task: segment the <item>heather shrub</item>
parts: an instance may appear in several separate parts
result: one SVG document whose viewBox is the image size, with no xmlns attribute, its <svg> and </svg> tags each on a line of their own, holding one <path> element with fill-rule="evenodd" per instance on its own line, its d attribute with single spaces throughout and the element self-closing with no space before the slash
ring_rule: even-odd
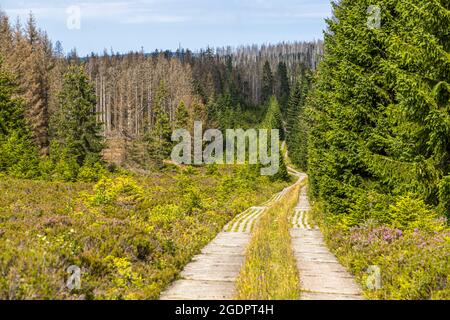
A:
<svg viewBox="0 0 450 320">
<path fill-rule="evenodd" d="M 441 217 L 421 200 L 411 195 L 399 197 L 388 208 L 383 204 L 384 219 L 366 219 L 359 224 L 349 227 L 345 222 L 345 216 L 324 216 L 317 206 L 314 211 L 314 219 L 321 224 L 329 246 L 339 259 L 358 279 L 368 299 L 450 299 L 450 277 L 450 230 L 447 225 L 447 218 Z M 370 266 L 378 266 L 381 271 L 382 288 L 373 291 L 366 285 L 369 275 L 367 271 Z"/>
<path fill-rule="evenodd" d="M 368 299 L 393 299 L 397 300 L 412 299 L 450 299 L 450 266 L 448 262 L 450 257 L 450 229 L 429 233 L 417 229 L 412 232 L 406 233 L 399 229 L 370 222 L 346 231 L 336 228 L 327 228 L 326 235 L 331 248 L 343 264 L 353 272 L 361 284 Z M 381 278 L 382 288 L 373 291 L 366 285 L 369 275 L 368 268 L 373 265 L 378 266 L 381 271 Z"/>
<path fill-rule="evenodd" d="M 195 168 L 195 173 L 189 175 L 171 172 L 153 172 L 146 175 L 135 175 L 122 170 L 102 178 L 97 184 L 76 182 L 23 180 L 5 176 L 0 179 L 0 268 L 0 299 L 157 299 L 161 291 L 175 279 L 180 271 L 224 226 L 228 221 L 248 207 L 262 203 L 287 185 L 283 183 L 270 184 L 264 179 L 254 181 L 251 189 L 232 190 L 218 197 L 219 189 L 224 177 L 233 177 L 237 172 L 234 168 L 222 167 L 220 177 L 208 175 L 205 168 Z M 68 276 L 67 269 L 71 264 L 81 268 L 81 290 L 69 290 L 65 285 Z"/>
</svg>

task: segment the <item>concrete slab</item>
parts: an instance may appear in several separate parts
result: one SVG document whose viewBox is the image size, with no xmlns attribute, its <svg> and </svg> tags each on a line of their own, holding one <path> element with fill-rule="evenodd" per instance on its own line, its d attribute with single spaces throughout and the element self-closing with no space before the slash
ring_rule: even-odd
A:
<svg viewBox="0 0 450 320">
<path fill-rule="evenodd" d="M 307 218 L 307 209 L 311 208 L 307 196 L 307 186 L 300 191 L 299 202 L 297 207 L 302 209 L 296 211 L 292 219 L 293 223 L 291 231 L 292 246 L 300 277 L 301 295 L 301 300 L 359 300 L 363 299 L 360 287 L 356 283 L 353 276 L 340 264 L 335 256 L 330 252 L 325 243 L 323 236 L 319 230 L 312 228 Z"/>
</svg>

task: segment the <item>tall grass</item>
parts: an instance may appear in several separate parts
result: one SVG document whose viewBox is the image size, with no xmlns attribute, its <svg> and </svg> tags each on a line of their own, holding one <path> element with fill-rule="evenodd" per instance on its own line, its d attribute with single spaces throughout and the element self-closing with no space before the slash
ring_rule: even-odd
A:
<svg viewBox="0 0 450 320">
<path fill-rule="evenodd" d="M 237 299 L 242 300 L 294 300 L 299 299 L 300 286 L 295 259 L 291 247 L 289 217 L 292 213 L 298 200 L 300 185 L 296 185 L 278 202 L 273 206 L 264 214 L 256 228 L 252 239 L 247 251 L 247 257 L 237 281 Z"/>
</svg>

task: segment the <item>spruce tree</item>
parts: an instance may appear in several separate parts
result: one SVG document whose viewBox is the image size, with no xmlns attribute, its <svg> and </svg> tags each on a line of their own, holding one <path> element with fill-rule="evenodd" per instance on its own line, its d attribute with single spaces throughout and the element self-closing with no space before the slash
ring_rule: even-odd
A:
<svg viewBox="0 0 450 320">
<path fill-rule="evenodd" d="M 310 74 L 303 71 L 300 77 L 292 91 L 288 104 L 286 126 L 287 135 L 286 140 L 289 150 L 290 160 L 303 171 L 307 171 L 308 139 L 308 132 L 309 124 L 307 115 L 305 111 L 305 107 L 306 99 L 310 90 L 311 83 Z"/>
<path fill-rule="evenodd" d="M 157 165 L 162 166 L 163 162 L 170 154 L 172 145 L 171 138 L 171 127 L 169 121 L 169 115 L 167 111 L 168 97 L 168 93 L 164 82 L 162 80 L 158 90 L 153 112 L 154 120 L 154 124 L 150 131 L 148 138 L 151 158 L 157 162 Z"/>
<path fill-rule="evenodd" d="M 286 116 L 287 106 L 290 94 L 290 87 L 288 75 L 288 71 L 287 66 L 285 62 L 280 62 L 278 66 L 277 77 L 277 88 L 276 92 L 277 94 L 277 98 L 280 104 L 281 111 L 284 116 Z"/>
<path fill-rule="evenodd" d="M 189 113 L 183 101 L 181 101 L 178 106 L 175 113 L 174 129 L 188 129 L 189 115 Z"/>
<path fill-rule="evenodd" d="M 21 76 L 22 88 L 25 92 L 26 108 L 25 112 L 31 127 L 35 141 L 42 155 L 48 155 L 49 139 L 48 135 L 49 117 L 48 109 L 49 105 L 49 93 L 50 89 L 49 80 L 49 75 L 52 68 L 51 44 L 46 35 L 37 28 L 34 16 L 30 14 L 25 26 L 25 32 L 24 39 L 22 36 L 15 41 L 21 42 L 20 46 L 23 57 L 16 61 Z"/>
<path fill-rule="evenodd" d="M 280 136 L 281 140 L 284 140 L 284 131 L 281 112 L 279 104 L 275 96 L 272 96 L 269 101 L 268 108 L 267 112 L 263 121 L 263 127 L 267 129 L 279 129 L 280 131 Z"/>
<path fill-rule="evenodd" d="M 18 87 L 14 81 L 13 76 L 4 70 L 2 57 L 0 59 L 0 172 L 5 172 L 16 177 L 27 178 L 35 177 L 39 174 L 38 169 L 39 158 L 38 158 L 37 149 L 33 143 L 31 132 L 25 119 L 23 101 L 16 97 L 19 91 Z"/>
<path fill-rule="evenodd" d="M 5 12 L 3 12 L 0 8 L 0 54 L 5 58 L 6 54 L 10 54 L 12 49 L 13 43 L 13 37 L 11 27 L 9 21 L 9 19 Z"/>
<path fill-rule="evenodd" d="M 282 150 L 280 147 L 279 154 L 279 168 L 277 173 L 273 176 L 271 178 L 272 181 L 278 180 L 287 181 L 289 180 L 289 174 L 287 168 Z"/>
<path fill-rule="evenodd" d="M 268 61 L 266 61 L 263 68 L 262 82 L 261 95 L 261 102 L 262 104 L 266 104 L 274 93 L 274 79 L 272 71 L 270 65 Z"/>
<path fill-rule="evenodd" d="M 370 218 L 369 205 L 375 202 L 386 203 L 386 199 L 411 193 L 448 212 L 450 208 L 444 203 L 449 197 L 448 178 L 450 171 L 450 140 L 449 91 L 450 40 L 448 36 L 450 21 L 448 1 L 439 0 L 433 1 L 408 0 L 402 1 L 376 1 L 381 9 L 381 28 L 373 27 L 365 23 L 368 19 L 367 10 L 370 3 L 362 0 L 358 1 L 343 0 L 333 5 L 335 19 L 328 20 L 328 30 L 325 36 L 325 55 L 318 71 L 318 78 L 309 106 L 312 125 L 309 142 L 309 169 L 312 194 L 323 201 L 327 212 L 349 214 Z"/>
<path fill-rule="evenodd" d="M 286 128 L 287 140 L 288 142 L 295 128 L 296 122 L 299 114 L 299 110 L 302 100 L 303 94 L 303 90 L 302 79 L 299 79 L 295 84 L 290 94 L 287 105 L 286 112 Z"/>
<path fill-rule="evenodd" d="M 262 123 L 262 128 L 267 130 L 278 129 L 280 133 L 280 139 L 283 140 L 284 134 L 282 119 L 280 108 L 277 100 L 275 96 L 272 96 L 270 99 L 268 109 L 265 118 Z M 279 153 L 279 171 L 275 175 L 270 178 L 273 180 L 288 180 L 289 176 L 287 172 L 287 168 L 284 160 L 284 156 L 281 149 L 281 142 L 278 148 L 280 148 Z M 270 140 L 270 134 L 269 137 Z"/>
<path fill-rule="evenodd" d="M 96 103 L 95 91 L 88 78 L 83 67 L 71 65 L 64 76 L 61 90 L 58 95 L 59 101 L 59 110 L 52 120 L 52 124 L 56 135 L 54 143 L 55 148 L 54 152 L 61 152 L 66 158 L 66 156 L 76 160 L 76 162 L 81 166 L 88 157 L 91 162 L 93 158 L 99 160 L 104 146 L 101 133 L 103 125 L 97 122 Z"/>
</svg>

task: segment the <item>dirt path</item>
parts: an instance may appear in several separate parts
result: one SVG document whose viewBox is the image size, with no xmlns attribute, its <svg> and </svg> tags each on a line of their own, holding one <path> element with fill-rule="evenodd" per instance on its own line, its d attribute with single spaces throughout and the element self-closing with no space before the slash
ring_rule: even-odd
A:
<svg viewBox="0 0 450 320">
<path fill-rule="evenodd" d="M 225 226 L 222 232 L 196 256 L 193 259 L 184 269 L 180 275 L 180 279 L 174 282 L 161 296 L 160 300 L 231 300 L 235 295 L 235 283 L 244 262 L 246 248 L 251 238 L 251 233 L 258 220 L 265 211 L 275 202 L 281 199 L 290 188 L 286 188 L 259 207 L 254 207 L 250 208 L 239 215 L 235 219 Z"/>
<path fill-rule="evenodd" d="M 362 298 L 360 289 L 352 277 L 329 250 L 325 245 L 321 231 L 311 226 L 308 221 L 307 212 L 311 209 L 307 195 L 307 186 L 302 188 L 299 197 L 299 202 L 291 222 L 292 224 L 291 234 L 293 250 L 296 258 L 301 282 L 301 300 L 358 300 Z"/>
</svg>

